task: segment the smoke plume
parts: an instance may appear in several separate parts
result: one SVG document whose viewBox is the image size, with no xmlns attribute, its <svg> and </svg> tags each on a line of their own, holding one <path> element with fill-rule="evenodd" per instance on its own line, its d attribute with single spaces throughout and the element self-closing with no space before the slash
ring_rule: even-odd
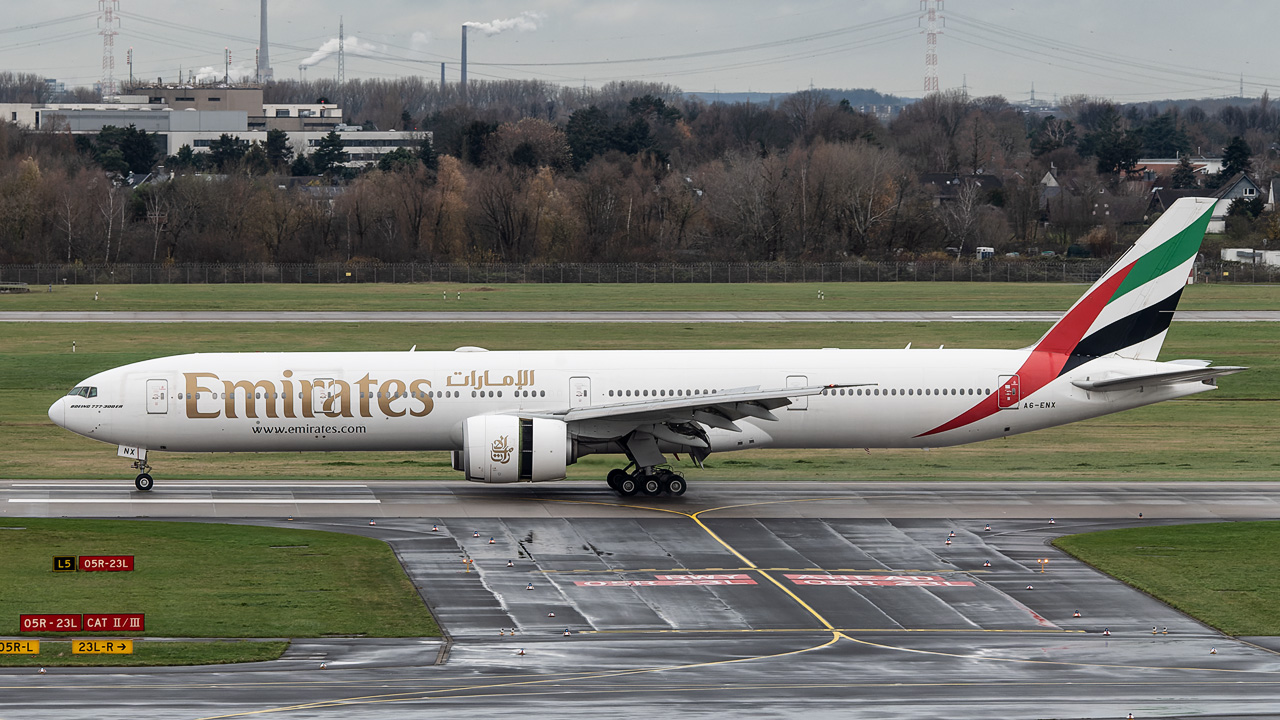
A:
<svg viewBox="0 0 1280 720">
<path fill-rule="evenodd" d="M 355 57 L 385 58 L 386 54 L 378 46 L 361 40 L 354 36 L 347 36 L 344 41 L 344 54 Z M 339 38 L 334 38 L 325 42 L 310 56 L 298 64 L 303 67 L 311 67 L 338 53 Z"/>
<path fill-rule="evenodd" d="M 489 22 L 477 22 L 473 21 L 464 23 L 465 26 L 489 36 L 495 35 L 510 30 L 516 30 L 522 32 L 533 31 L 537 29 L 537 23 L 542 19 L 539 13 L 527 11 L 516 17 L 504 19 L 499 19 Z"/>
</svg>

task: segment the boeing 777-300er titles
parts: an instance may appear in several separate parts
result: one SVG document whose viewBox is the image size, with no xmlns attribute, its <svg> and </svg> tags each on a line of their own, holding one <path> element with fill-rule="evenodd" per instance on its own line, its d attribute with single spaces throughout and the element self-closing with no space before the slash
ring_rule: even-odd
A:
<svg viewBox="0 0 1280 720">
<path fill-rule="evenodd" d="M 586 454 L 625 454 L 628 466 L 608 472 L 607 484 L 620 494 L 683 494 L 686 480 L 667 467 L 666 454 L 686 453 L 700 464 L 709 454 L 753 448 L 870 448 L 951 446 L 1032 431 L 1204 392 L 1216 387 L 1216 378 L 1243 370 L 1196 360 L 1155 361 L 1209 221 L 1214 199 L 1181 198 L 1031 347 L 1020 349 L 786 350 L 489 352 L 473 346 L 446 352 L 222 353 L 171 356 L 126 365 L 89 377 L 49 408 L 53 422 L 78 434 L 119 446 L 119 455 L 133 459 L 139 491 L 152 488 L 148 452 L 395 451 L 452 451 L 453 465 L 471 481 L 492 483 L 563 480 L 567 466 Z"/>
</svg>

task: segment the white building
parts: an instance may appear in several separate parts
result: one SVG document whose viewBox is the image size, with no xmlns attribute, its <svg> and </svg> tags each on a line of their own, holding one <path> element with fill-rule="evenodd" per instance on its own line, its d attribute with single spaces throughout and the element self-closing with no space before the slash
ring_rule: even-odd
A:
<svg viewBox="0 0 1280 720">
<path fill-rule="evenodd" d="M 350 157 L 347 166 L 356 167 L 377 163 L 381 156 L 400 148 L 416 149 L 430 132 L 368 131 L 344 124 L 341 108 L 330 103 L 292 104 L 263 104 L 261 88 L 164 86 L 138 89 L 135 94 L 120 96 L 112 103 L 0 103 L 0 119 L 31 129 L 94 135 L 107 126 L 126 127 L 130 125 L 156 135 L 158 147 L 167 156 L 176 154 L 185 144 L 197 152 L 207 152 L 211 142 L 226 133 L 246 143 L 265 142 L 268 130 L 277 129 L 285 131 L 295 154 L 310 154 L 329 131 L 338 132 Z"/>
</svg>

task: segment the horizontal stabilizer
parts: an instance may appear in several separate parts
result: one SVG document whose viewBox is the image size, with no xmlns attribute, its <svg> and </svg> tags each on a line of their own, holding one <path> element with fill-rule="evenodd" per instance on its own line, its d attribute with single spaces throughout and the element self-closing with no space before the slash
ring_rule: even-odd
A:
<svg viewBox="0 0 1280 720">
<path fill-rule="evenodd" d="M 1217 367 L 1179 368 L 1160 372 L 1107 378 L 1096 380 L 1085 379 L 1073 381 L 1072 385 L 1088 391 L 1108 392 L 1203 381 L 1244 371 L 1248 367 L 1236 366 L 1221 366 Z"/>
</svg>

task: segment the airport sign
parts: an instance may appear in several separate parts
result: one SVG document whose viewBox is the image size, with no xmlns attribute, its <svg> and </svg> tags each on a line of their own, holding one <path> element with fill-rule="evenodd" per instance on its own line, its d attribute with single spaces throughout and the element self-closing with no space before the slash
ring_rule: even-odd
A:
<svg viewBox="0 0 1280 720">
<path fill-rule="evenodd" d="M 125 639 L 117 640 L 100 640 L 96 639 L 90 640 L 78 639 L 72 641 L 72 654 L 133 654 L 133 641 Z"/>
<path fill-rule="evenodd" d="M 129 556 L 80 556 L 79 561 L 79 569 L 84 572 L 97 571 L 134 571 L 134 556 Z"/>
<path fill-rule="evenodd" d="M 139 632 L 145 630 L 144 614 L 84 614 L 83 619 L 83 631 L 111 632 Z"/>
<path fill-rule="evenodd" d="M 20 615 L 20 632 L 72 632 L 81 630 L 81 614 L 32 614 L 30 615 Z"/>
<path fill-rule="evenodd" d="M 76 556 L 53 556 L 52 572 L 73 572 L 77 569 Z"/>
<path fill-rule="evenodd" d="M 17 654 L 30 655 L 39 654 L 40 650 L 40 644 L 38 640 L 5 640 L 0 642 L 0 654 Z"/>
</svg>

